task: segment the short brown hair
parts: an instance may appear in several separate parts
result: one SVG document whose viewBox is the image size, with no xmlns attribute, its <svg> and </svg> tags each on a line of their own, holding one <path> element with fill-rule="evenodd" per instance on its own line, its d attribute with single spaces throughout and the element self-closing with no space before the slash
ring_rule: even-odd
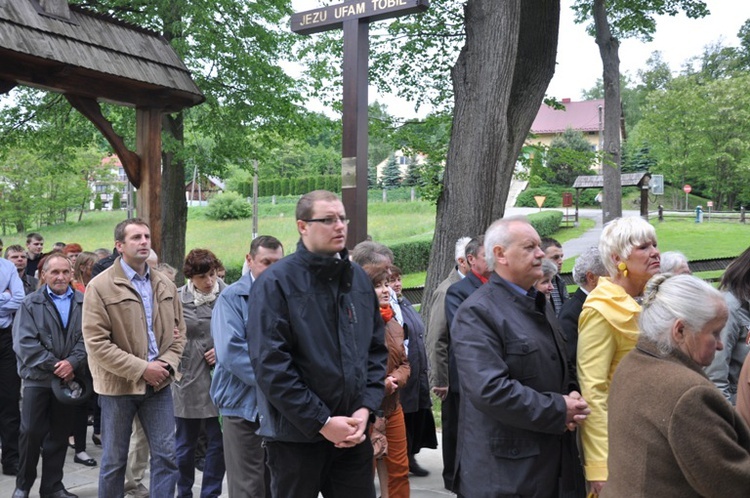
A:
<svg viewBox="0 0 750 498">
<path fill-rule="evenodd" d="M 250 256 L 254 258 L 258 251 L 260 247 L 274 251 L 281 248 L 283 252 L 283 246 L 281 242 L 275 237 L 267 235 L 259 235 L 251 242 L 250 249 Z"/>
<path fill-rule="evenodd" d="M 183 267 L 183 272 L 186 278 L 191 278 L 194 276 L 204 274 L 217 269 L 222 265 L 221 261 L 208 249 L 201 249 L 200 248 L 191 250 L 187 255 Z"/>
<path fill-rule="evenodd" d="M 386 282 L 390 280 L 391 273 L 390 272 L 390 265 L 386 264 L 366 264 L 362 267 L 369 277 L 374 287 L 381 282 L 385 280 Z"/>
<path fill-rule="evenodd" d="M 141 218 L 131 218 L 123 221 L 117 224 L 114 231 L 114 235 L 115 241 L 124 242 L 125 238 L 125 230 L 127 226 L 132 225 L 139 225 L 144 226 L 150 229 L 150 227 L 146 221 Z"/>
<path fill-rule="evenodd" d="M 326 190 L 316 190 L 303 195 L 297 203 L 295 217 L 296 215 L 296 220 L 301 220 L 310 219 L 313 215 L 313 208 L 316 201 L 340 201 L 339 197 L 334 193 Z"/>
</svg>

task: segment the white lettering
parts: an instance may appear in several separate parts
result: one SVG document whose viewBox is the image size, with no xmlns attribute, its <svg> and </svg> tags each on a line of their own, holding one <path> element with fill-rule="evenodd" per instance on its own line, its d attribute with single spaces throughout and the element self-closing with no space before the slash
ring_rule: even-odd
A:
<svg viewBox="0 0 750 498">
<path fill-rule="evenodd" d="M 305 14 L 302 18 L 301 23 L 300 21 L 300 26 L 305 26 L 319 23 L 327 21 L 327 11 L 322 11 L 320 12 L 316 12 Z"/>
<path fill-rule="evenodd" d="M 375 10 L 383 10 L 396 7 L 403 6 L 407 5 L 406 0 L 372 0 L 372 8 Z"/>
</svg>

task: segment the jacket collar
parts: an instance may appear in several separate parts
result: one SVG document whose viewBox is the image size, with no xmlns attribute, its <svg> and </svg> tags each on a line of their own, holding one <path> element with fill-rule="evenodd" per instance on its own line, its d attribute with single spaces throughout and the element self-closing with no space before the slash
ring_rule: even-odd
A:
<svg viewBox="0 0 750 498">
<path fill-rule="evenodd" d="M 646 337 L 641 334 L 636 345 L 637 349 L 647 355 L 650 356 L 668 361 L 679 363 L 685 366 L 707 378 L 703 368 L 694 361 L 687 355 L 675 347 L 670 352 L 666 353 L 662 352 L 656 342 Z"/>
<path fill-rule="evenodd" d="M 546 297 L 541 292 L 537 292 L 535 296 L 533 297 L 526 294 L 522 294 L 516 290 L 519 287 L 513 285 L 495 272 L 493 271 L 487 284 L 488 285 L 494 285 L 504 290 L 514 301 L 527 308 L 544 313 L 544 310 L 547 304 Z"/>
<path fill-rule="evenodd" d="M 353 273 L 352 264 L 349 258 L 347 249 L 345 247 L 339 254 L 340 258 L 312 253 L 308 250 L 300 239 L 297 245 L 297 252 L 302 260 L 310 271 L 319 279 L 325 282 L 336 280 L 339 282 L 339 289 L 343 292 L 350 292 L 352 285 Z"/>
<path fill-rule="evenodd" d="M 47 289 L 46 285 L 40 288 L 29 294 L 28 299 L 33 303 L 47 303 L 52 304 L 51 298 L 46 297 Z M 73 294 L 72 299 L 76 304 L 82 305 L 83 301 L 83 294 L 77 291 L 73 290 Z"/>
</svg>

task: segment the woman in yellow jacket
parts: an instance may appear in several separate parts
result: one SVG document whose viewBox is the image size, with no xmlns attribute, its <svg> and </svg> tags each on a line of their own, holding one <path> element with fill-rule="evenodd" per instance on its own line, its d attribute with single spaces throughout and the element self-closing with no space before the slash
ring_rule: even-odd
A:
<svg viewBox="0 0 750 498">
<path fill-rule="evenodd" d="M 579 320 L 579 334 L 577 350 L 577 372 L 582 395 L 590 405 L 591 413 L 581 428 L 582 455 L 585 474 L 591 492 L 598 495 L 606 483 L 607 477 L 608 434 L 607 425 L 607 403 L 610 384 L 616 368 L 622 358 L 635 346 L 639 332 L 637 320 L 642 308 L 638 302 L 648 280 L 660 271 L 660 259 L 654 227 L 638 216 L 614 219 L 603 230 L 599 245 L 601 257 L 609 276 L 600 278 L 597 286 L 586 299 Z"/>
</svg>

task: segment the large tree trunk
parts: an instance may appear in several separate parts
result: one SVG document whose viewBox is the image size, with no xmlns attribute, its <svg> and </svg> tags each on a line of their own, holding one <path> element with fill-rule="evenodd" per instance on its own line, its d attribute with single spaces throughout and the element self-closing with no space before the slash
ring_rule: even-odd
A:
<svg viewBox="0 0 750 498">
<path fill-rule="evenodd" d="M 482 234 L 493 221 L 503 216 L 505 204 L 516 161 L 554 72 L 557 46 L 560 8 L 559 0 L 468 0 L 465 9 L 466 42 L 452 71 L 455 100 L 452 132 L 445 170 L 443 192 L 438 200 L 435 232 L 428 270 L 423 309 L 424 317 L 428 317 L 430 295 L 439 282 L 444 279 L 454 264 L 454 246 L 458 237 Z"/>
<path fill-rule="evenodd" d="M 176 160 L 174 152 L 165 150 L 162 154 L 163 167 L 162 172 L 162 251 L 159 255 L 160 261 L 165 262 L 176 268 L 178 272 L 176 278 L 177 286 L 181 285 L 184 279 L 182 268 L 186 251 L 186 245 L 187 205 L 185 197 L 185 178 L 184 161 Z M 176 142 L 182 144 L 184 140 L 183 119 L 183 112 L 172 115 L 164 115 L 162 123 L 164 132 Z"/>
<path fill-rule="evenodd" d="M 184 280 L 182 269 L 186 251 L 187 205 L 185 195 L 185 171 L 183 159 L 175 160 L 175 148 L 181 148 L 184 144 L 184 116 L 183 111 L 172 115 L 164 114 L 162 121 L 162 129 L 166 136 L 164 142 L 162 156 L 162 187 L 161 196 L 162 218 L 162 244 L 159 256 L 160 261 L 165 262 L 177 269 L 175 281 L 179 288 Z M 170 43 L 174 40 L 179 40 L 184 37 L 181 11 L 177 2 L 170 2 L 162 13 L 164 36 Z M 173 45 L 181 57 L 180 50 L 177 46 Z"/>
<path fill-rule="evenodd" d="M 603 148 L 604 157 L 603 170 L 603 188 L 604 192 L 602 206 L 604 223 L 622 216 L 621 156 L 620 124 L 622 113 L 620 89 L 619 52 L 619 42 L 612 34 L 607 17 L 605 0 L 594 0 L 593 7 L 593 15 L 595 24 L 596 40 L 600 53 L 603 65 L 603 79 L 605 104 L 604 113 Z"/>
</svg>

